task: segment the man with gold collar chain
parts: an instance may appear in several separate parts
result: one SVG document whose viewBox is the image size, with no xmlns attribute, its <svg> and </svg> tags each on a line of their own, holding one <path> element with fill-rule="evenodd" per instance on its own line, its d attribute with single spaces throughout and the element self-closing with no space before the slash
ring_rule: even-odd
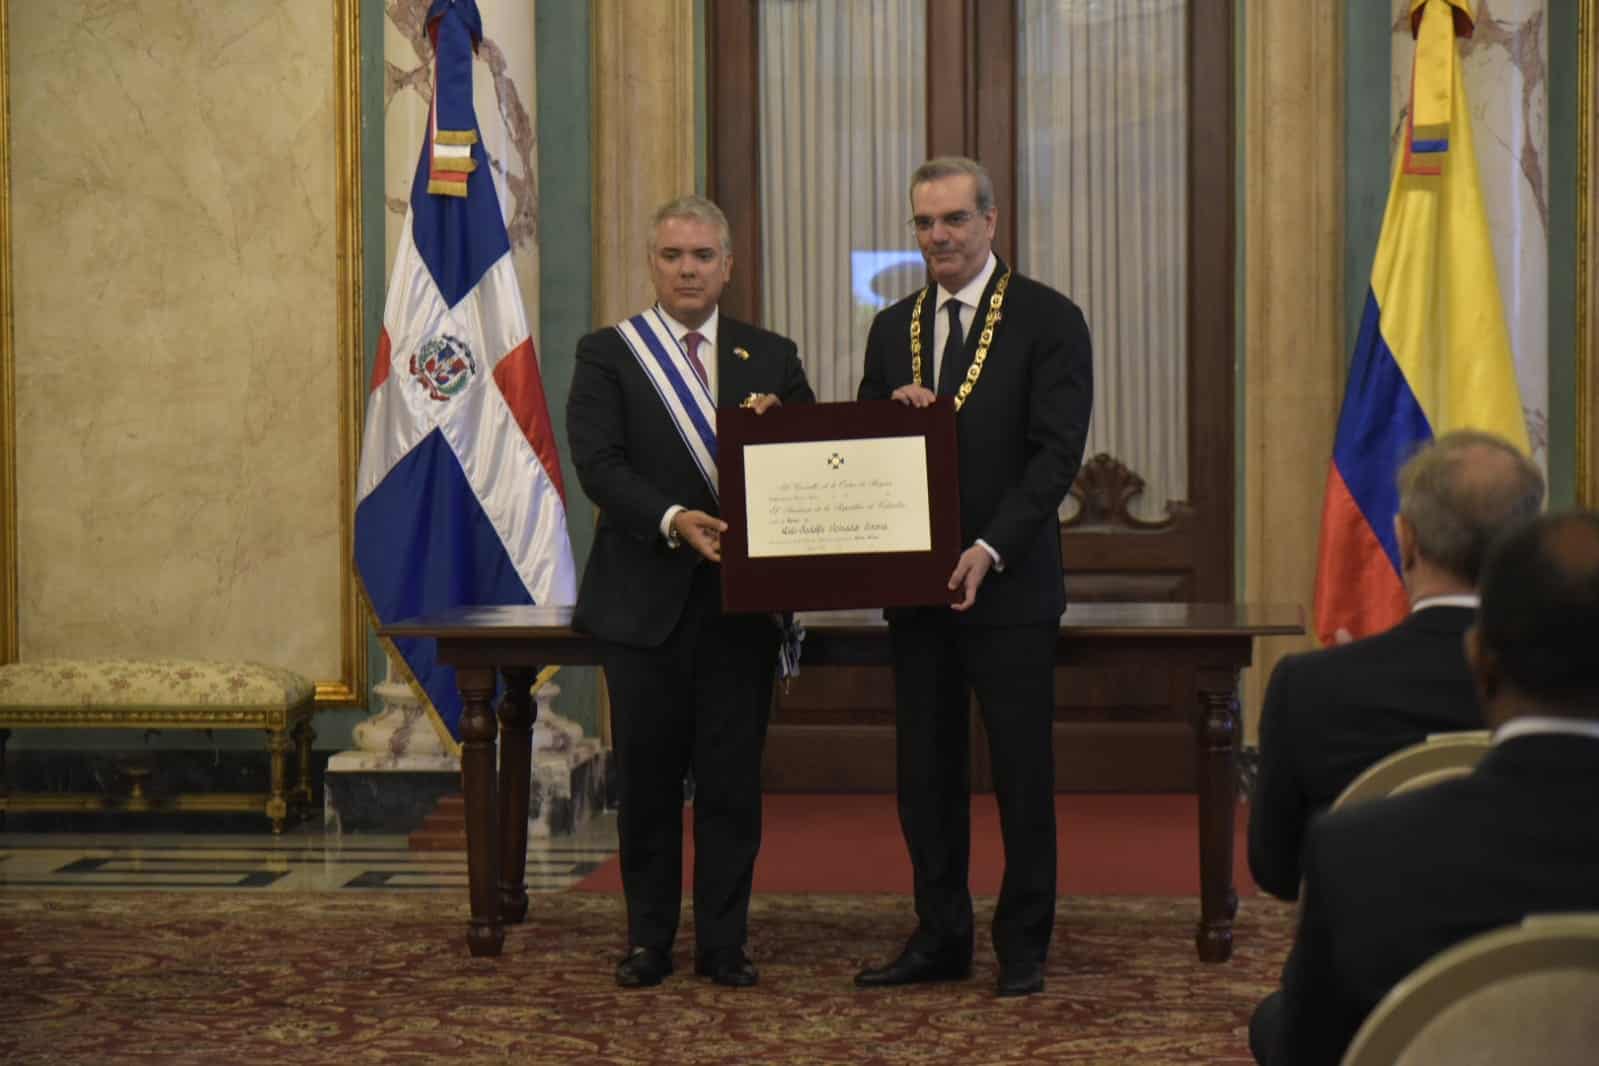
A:
<svg viewBox="0 0 1599 1066">
<path fill-rule="evenodd" d="M 814 400 L 792 340 L 719 314 L 718 302 L 732 266 L 730 228 L 720 208 L 699 196 L 686 196 L 661 206 L 655 215 L 648 244 L 656 305 L 580 340 L 567 408 L 570 451 L 582 486 L 601 511 L 574 613 L 574 626 L 601 638 L 601 660 L 609 688 L 618 774 L 620 859 L 627 907 L 629 950 L 615 971 L 622 987 L 653 986 L 670 974 L 681 892 L 683 781 L 690 770 L 695 780 L 693 895 L 697 973 L 729 987 L 754 985 L 758 972 L 745 953 L 752 874 L 761 834 L 760 765 L 781 635 L 771 616 L 724 614 L 721 608 L 720 536 L 728 526 L 719 516 L 716 456 L 716 407 L 741 404 L 757 410 Z"/>
<path fill-rule="evenodd" d="M 1057 513 L 1081 466 L 1092 403 L 1091 346 L 1083 314 L 1066 296 L 1013 271 L 991 252 L 997 214 L 991 180 L 976 161 L 951 157 L 931 160 L 917 169 L 910 184 L 912 224 L 933 283 L 879 313 L 871 327 L 859 400 L 893 399 L 918 408 L 948 397 L 956 406 L 963 553 L 949 579 L 954 606 L 889 610 L 895 676 L 898 798 L 901 824 L 914 869 L 917 929 L 894 962 L 858 973 L 856 984 L 871 987 L 965 978 L 975 947 L 969 886 L 969 767 L 968 690 L 976 692 L 992 753 L 992 772 L 1001 819 L 1006 867 L 992 928 L 1000 996 L 1040 992 L 1056 902 L 1053 731 L 1053 653 L 1065 600 Z"/>
</svg>

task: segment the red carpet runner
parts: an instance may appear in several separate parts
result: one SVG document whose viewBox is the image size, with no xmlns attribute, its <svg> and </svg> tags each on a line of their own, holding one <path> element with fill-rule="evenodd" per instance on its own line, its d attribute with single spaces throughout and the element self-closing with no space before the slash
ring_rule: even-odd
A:
<svg viewBox="0 0 1599 1066">
<path fill-rule="evenodd" d="M 1057 797 L 1060 890 L 1063 895 L 1198 897 L 1197 799 L 1194 795 L 1062 794 Z M 765 797 L 763 842 L 755 873 L 756 893 L 910 893 L 911 872 L 898 824 L 893 795 L 814 795 L 778 794 Z M 1003 860 L 997 810 L 991 795 L 973 796 L 971 888 L 975 895 L 996 895 L 999 889 Z M 1235 876 L 1240 896 L 1253 895 L 1256 890 L 1247 872 L 1245 835 L 1248 808 L 1239 806 L 1235 847 Z M 614 857 L 576 886 L 579 891 L 620 892 L 619 862 Z M 692 868 L 691 809 L 685 808 L 685 882 Z"/>
</svg>

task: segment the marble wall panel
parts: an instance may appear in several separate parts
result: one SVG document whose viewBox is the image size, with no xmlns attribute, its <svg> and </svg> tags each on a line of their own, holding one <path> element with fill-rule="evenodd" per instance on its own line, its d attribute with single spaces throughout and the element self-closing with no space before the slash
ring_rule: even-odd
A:
<svg viewBox="0 0 1599 1066">
<path fill-rule="evenodd" d="M 649 304 L 654 298 L 648 271 L 647 239 L 654 210 L 667 200 L 695 191 L 697 149 L 695 122 L 695 20 L 693 0 L 654 0 L 646 5 L 624 0 L 598 0 L 591 6 L 593 75 L 594 279 L 593 306 L 596 324 L 611 324 Z M 735 269 L 754 269 L 756 264 L 735 264 Z"/>
<path fill-rule="evenodd" d="M 333 4 L 303 0 L 59 0 L 47 3 L 9 3 L 16 428 L 19 645 L 22 658 L 93 653 L 176 654 L 256 658 L 292 667 L 320 680 L 340 677 L 341 616 L 340 473 L 337 325 Z"/>
<path fill-rule="evenodd" d="M 1309 622 L 1327 464 L 1344 384 L 1347 343 L 1342 327 L 1343 187 L 1341 12 L 1336 5 L 1246 4 L 1243 137 L 1245 218 L 1244 281 L 1243 543 L 1240 558 L 1245 602 L 1303 604 Z M 1281 656 L 1314 646 L 1308 636 L 1257 641 L 1255 667 L 1243 674 L 1247 732 L 1254 737 L 1266 679 Z"/>
<path fill-rule="evenodd" d="M 1549 139 L 1546 80 L 1548 56 L 1546 0 L 1479 0 L 1474 6 L 1476 22 L 1472 37 L 1460 42 L 1464 81 L 1471 108 L 1480 179 L 1528 431 L 1536 460 L 1547 467 L 1549 390 L 1548 314 Z M 1409 99 L 1414 44 L 1408 20 L 1409 0 L 1393 0 L 1391 110 L 1395 149 Z"/>
<path fill-rule="evenodd" d="M 534 7 L 528 0 L 477 0 L 485 31 L 473 72 L 474 102 L 484 146 L 490 159 L 508 231 L 530 331 L 538 348 L 539 286 L 535 46 Z M 432 47 L 423 24 L 431 0 L 391 0 L 386 4 L 384 33 L 385 81 L 385 177 L 387 266 L 391 268 L 405 216 L 432 97 Z"/>
</svg>

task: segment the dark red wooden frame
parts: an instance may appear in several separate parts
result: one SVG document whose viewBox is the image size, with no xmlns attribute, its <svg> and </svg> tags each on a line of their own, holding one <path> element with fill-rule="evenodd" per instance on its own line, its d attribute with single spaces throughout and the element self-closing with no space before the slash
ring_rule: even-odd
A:
<svg viewBox="0 0 1599 1066">
<path fill-rule="evenodd" d="M 815 404 L 776 408 L 760 415 L 743 408 L 726 408 L 718 412 L 718 457 L 721 513 L 729 528 L 722 538 L 723 604 L 727 611 L 824 610 L 947 603 L 953 600 L 946 583 L 962 550 L 954 405 L 946 398 L 922 410 L 890 401 Z M 922 436 L 926 441 L 929 507 L 932 547 L 929 551 L 749 558 L 743 449 L 748 445 L 829 440 L 852 440 L 906 436 Z"/>
</svg>

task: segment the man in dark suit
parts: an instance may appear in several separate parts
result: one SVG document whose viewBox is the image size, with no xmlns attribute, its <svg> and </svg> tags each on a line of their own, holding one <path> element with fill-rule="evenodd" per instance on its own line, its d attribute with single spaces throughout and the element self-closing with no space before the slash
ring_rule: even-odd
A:
<svg viewBox="0 0 1599 1066">
<path fill-rule="evenodd" d="M 968 691 L 976 691 L 989 741 L 1007 866 L 992 927 L 1000 995 L 1025 995 L 1041 990 L 1056 901 L 1053 736 L 1054 649 L 1065 604 L 1058 511 L 1080 468 L 1092 402 L 1091 349 L 1084 316 L 1067 297 L 1013 271 L 990 250 L 997 216 L 991 181 L 980 165 L 968 159 L 942 158 L 921 165 L 909 187 L 915 233 L 934 283 L 879 313 L 870 330 L 859 400 L 891 399 L 920 408 L 940 399 L 956 403 L 962 537 L 966 545 L 948 582 L 955 605 L 889 612 L 896 692 L 897 780 L 900 820 L 914 869 L 917 930 L 894 962 L 858 973 L 856 983 L 870 988 L 968 976 L 974 948 L 973 911 L 969 887 L 969 800 Z"/>
<path fill-rule="evenodd" d="M 1282 990 L 1263 1003 L 1250 1027 L 1256 1059 L 1271 1066 L 1337 1064 L 1365 1018 L 1395 984 L 1439 952 L 1480 932 L 1520 922 L 1528 914 L 1599 909 L 1599 685 L 1595 635 L 1599 633 L 1599 515 L 1589 512 L 1541 518 L 1518 529 L 1494 550 L 1485 569 L 1479 620 L 1467 636 L 1467 654 L 1486 718 L 1495 727 L 1494 746 L 1470 776 L 1322 815 L 1312 824 L 1305 853 L 1305 890 L 1297 939 L 1285 969 Z"/>
<path fill-rule="evenodd" d="M 1487 547 L 1506 529 L 1539 513 L 1545 488 L 1539 468 L 1507 441 L 1479 431 L 1456 431 L 1425 446 L 1403 466 L 1398 477 L 1399 509 L 1395 524 L 1401 573 L 1413 612 L 1390 630 L 1366 639 L 1283 659 L 1270 677 L 1260 722 L 1260 769 L 1249 818 L 1249 862 L 1253 878 L 1262 889 L 1286 901 L 1298 898 L 1302 841 L 1310 817 L 1327 808 L 1354 778 L 1382 757 L 1436 733 L 1484 728 L 1465 661 L 1462 637 L 1475 618 L 1477 582 Z"/>
<path fill-rule="evenodd" d="M 719 207 L 692 195 L 670 202 L 656 211 L 648 258 L 658 303 L 636 316 L 581 339 L 567 407 L 569 444 L 579 480 L 601 512 L 574 614 L 574 625 L 603 639 L 601 658 L 609 690 L 619 787 L 620 860 L 628 913 L 629 950 L 615 972 L 619 986 L 654 986 L 670 973 L 681 896 L 683 781 L 690 770 L 694 781 L 696 972 L 726 986 L 752 986 L 758 973 L 744 952 L 752 874 L 761 834 L 760 766 L 780 634 L 770 616 L 722 613 L 719 536 L 728 527 L 718 516 L 715 452 L 715 406 L 743 404 L 761 412 L 779 404 L 813 401 L 793 341 L 719 314 L 718 299 L 731 271 L 731 233 Z"/>
</svg>

